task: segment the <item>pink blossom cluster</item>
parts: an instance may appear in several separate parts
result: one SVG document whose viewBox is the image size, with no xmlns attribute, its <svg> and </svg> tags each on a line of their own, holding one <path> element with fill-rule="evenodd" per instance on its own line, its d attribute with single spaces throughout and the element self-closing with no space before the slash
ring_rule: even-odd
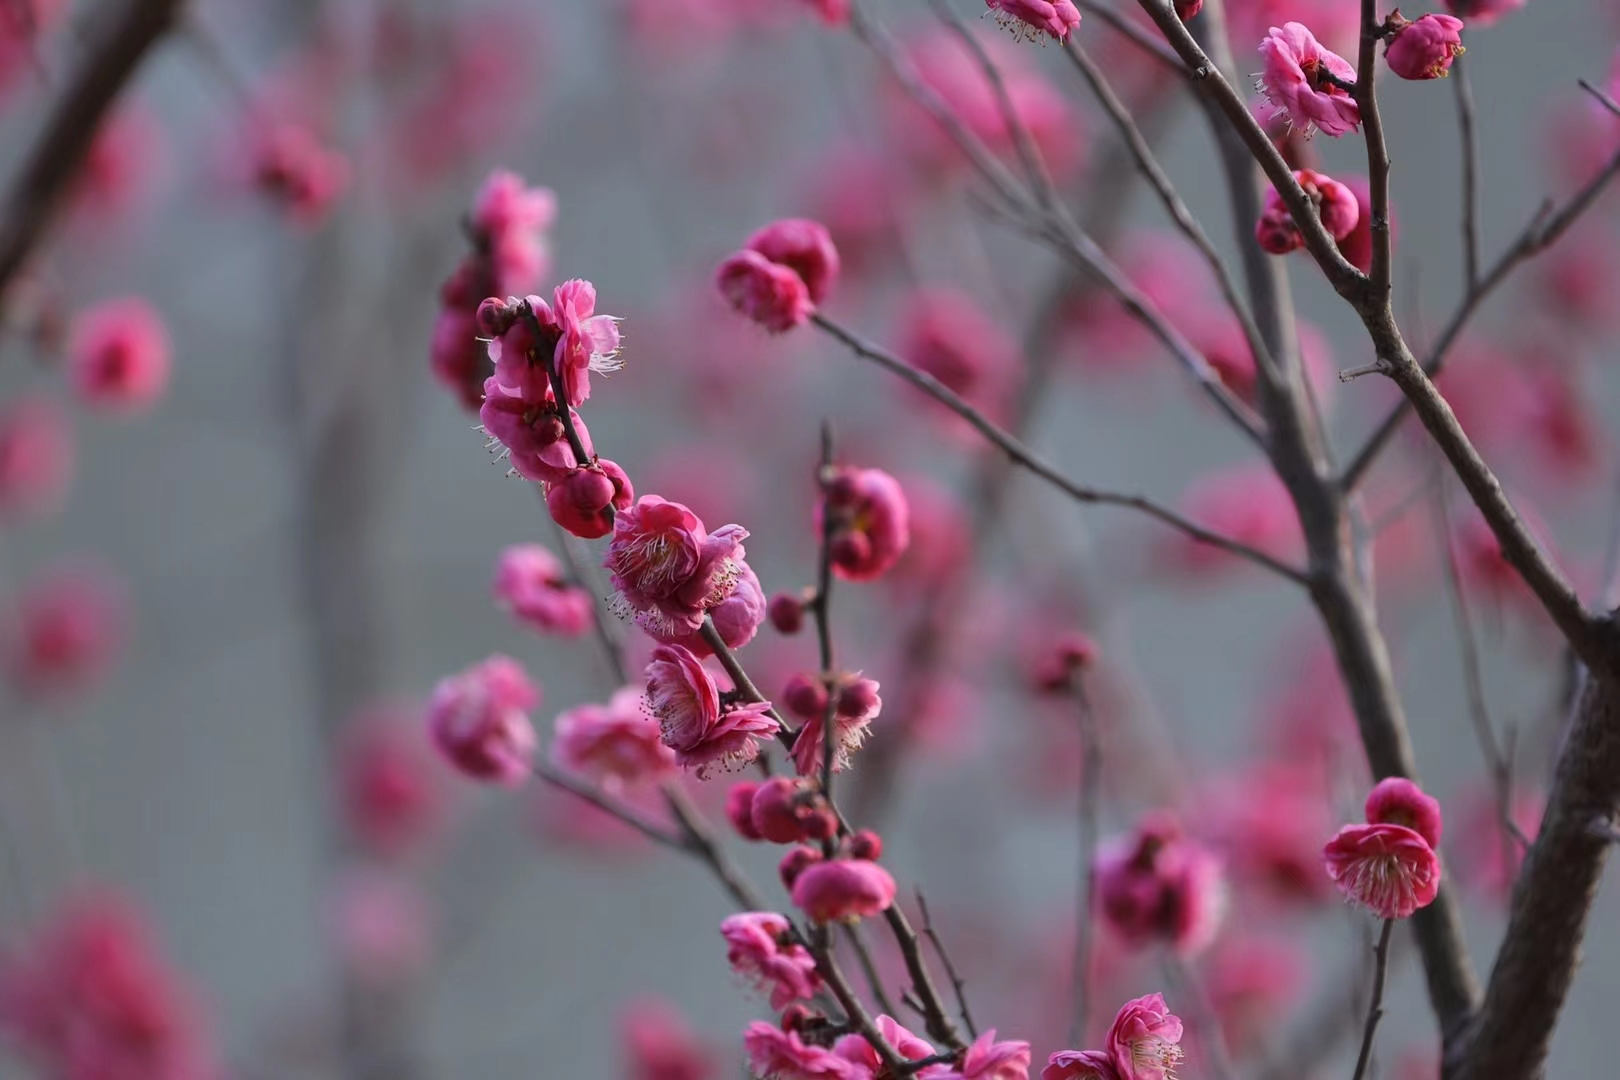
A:
<svg viewBox="0 0 1620 1080">
<path fill-rule="evenodd" d="M 840 258 L 826 227 L 809 219 L 782 219 L 765 226 L 748 239 L 743 248 L 720 263 L 714 279 L 721 296 L 735 309 L 774 334 L 803 324 L 829 295 L 839 276 Z"/>
<path fill-rule="evenodd" d="M 438 683 L 427 708 L 427 727 L 434 746 L 449 763 L 469 778 L 510 787 L 521 785 L 530 777 L 537 740 L 528 714 L 540 704 L 540 691 L 517 662 L 505 656 L 496 655 Z"/>
<path fill-rule="evenodd" d="M 1132 835 L 1112 839 L 1099 850 L 1095 864 L 1097 905 L 1104 919 L 1124 940 L 1137 946 L 1160 941 L 1189 956 L 1209 947 L 1219 929 L 1226 910 L 1227 890 L 1221 858 L 1197 841 L 1184 835 L 1178 820 L 1167 812 L 1155 812 L 1143 818 Z"/>
<path fill-rule="evenodd" d="M 1374 786 L 1364 805 L 1368 824 L 1343 826 L 1325 846 L 1322 856 L 1329 876 L 1347 898 L 1385 919 L 1407 918 L 1436 899 L 1442 872 L 1435 850 L 1440 843 L 1442 819 L 1439 804 L 1408 779 L 1392 776 Z"/>
<path fill-rule="evenodd" d="M 1177 1016 L 1170 1012 L 1162 994 L 1155 993 L 1126 1002 L 1117 1014 L 1106 1036 L 1106 1050 L 1061 1051 L 1053 1055 L 1041 1075 L 1041 1080 L 1174 1080 L 1176 1070 L 1185 1055 L 1180 1043 L 1183 1035 L 1183 1024 Z"/>
</svg>

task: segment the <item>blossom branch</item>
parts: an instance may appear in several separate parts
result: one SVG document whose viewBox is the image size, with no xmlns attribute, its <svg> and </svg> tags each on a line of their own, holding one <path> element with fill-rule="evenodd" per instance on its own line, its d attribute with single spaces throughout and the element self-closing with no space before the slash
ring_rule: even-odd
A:
<svg viewBox="0 0 1620 1080">
<path fill-rule="evenodd" d="M 1587 210 L 1620 170 L 1620 150 L 1560 209 L 1550 201 L 1544 202 L 1511 245 L 1476 284 L 1468 289 L 1422 365 L 1423 372 L 1431 378 L 1438 375 L 1443 368 L 1450 349 L 1467 323 L 1484 301 L 1521 263 L 1551 246 Z M 1343 473 L 1341 483 L 1347 490 L 1355 487 L 1402 423 L 1412 412 L 1412 403 L 1404 400 L 1391 408 Z"/>
<path fill-rule="evenodd" d="M 835 736 L 838 695 L 835 678 L 830 606 L 833 576 L 831 552 L 835 522 L 830 505 L 826 505 L 826 489 L 834 477 L 833 437 L 830 422 L 824 420 L 821 429 L 821 451 L 817 474 L 817 484 L 823 496 L 824 503 L 819 541 L 816 594 L 812 607 L 816 627 L 821 676 L 827 699 L 823 709 L 822 734 L 821 788 L 824 796 L 831 801 L 833 768 L 837 740 Z M 828 856 L 832 851 L 832 837 L 823 842 Z"/>
<path fill-rule="evenodd" d="M 104 22 L 105 32 L 89 47 L 66 93 L 47 122 L 45 129 L 8 194 L 0 220 L 0 299 L 4 295 L 55 218 L 87 156 L 101 123 L 154 46 L 176 25 L 185 0 L 128 0 L 120 14 Z"/>
<path fill-rule="evenodd" d="M 811 317 L 813 322 L 856 354 L 887 369 L 932 396 L 969 423 L 1014 462 L 1081 503 L 1121 506 L 1139 510 L 1190 536 L 1263 567 L 1303 586 L 1309 583 L 1305 574 L 1268 554 L 1200 526 L 1169 508 L 1143 497 L 1086 487 L 1074 482 L 931 376 L 872 344 L 818 312 Z"/>
<path fill-rule="evenodd" d="M 1366 299 L 1375 305 L 1388 305 L 1392 290 L 1392 241 L 1389 216 L 1389 191 L 1390 161 L 1377 99 L 1375 78 L 1377 45 L 1383 39 L 1383 28 L 1377 13 L 1377 0 L 1361 0 L 1361 22 L 1356 84 L 1349 90 L 1358 107 L 1367 151 L 1370 194 L 1372 251 Z"/>
<path fill-rule="evenodd" d="M 677 850 L 690 853 L 692 849 L 686 839 L 665 829 L 661 825 L 582 779 L 543 760 L 537 760 L 531 766 L 532 773 L 544 782 L 567 792 L 601 810 L 658 844 Z"/>
<path fill-rule="evenodd" d="M 978 1031 L 968 1003 L 965 991 L 965 981 L 956 969 L 933 924 L 925 896 L 919 888 L 915 894 L 923 924 L 923 932 L 933 947 L 952 984 L 959 1015 L 971 1038 L 978 1038 Z"/>
<path fill-rule="evenodd" d="M 1385 919 L 1375 951 L 1375 966 L 1372 993 L 1357 1062 L 1352 1080 L 1364 1080 L 1370 1061 L 1376 1030 L 1383 1013 L 1383 999 L 1386 981 L 1390 943 L 1395 919 Z"/>
<path fill-rule="evenodd" d="M 873 960 L 870 950 L 858 924 L 847 924 L 843 927 L 845 939 L 855 954 L 860 965 L 870 993 L 884 1014 L 894 1016 L 896 1011 Z"/>
<path fill-rule="evenodd" d="M 906 1061 L 878 1030 L 872 1017 L 850 986 L 838 965 L 826 938 L 825 928 L 820 928 L 816 934 L 821 940 L 812 942 L 810 950 L 816 961 L 818 971 L 845 1013 L 848 1020 L 879 1056 L 888 1071 L 898 1073 Z"/>
</svg>

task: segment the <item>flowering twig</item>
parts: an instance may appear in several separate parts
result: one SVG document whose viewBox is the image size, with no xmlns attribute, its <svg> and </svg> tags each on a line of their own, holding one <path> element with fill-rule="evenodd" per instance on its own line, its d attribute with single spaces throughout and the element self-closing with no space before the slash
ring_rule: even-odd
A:
<svg viewBox="0 0 1620 1080">
<path fill-rule="evenodd" d="M 1352 1080 L 1364 1080 L 1370 1062 L 1376 1029 L 1383 1014 L 1383 998 L 1386 980 L 1390 943 L 1395 919 L 1385 919 L 1375 951 L 1375 966 L 1371 1000 L 1369 1006 L 1358 1058 Z"/>
<path fill-rule="evenodd" d="M 832 429 L 829 421 L 824 420 L 821 427 L 821 450 L 817 473 L 817 484 L 823 499 L 822 526 L 819 539 L 816 594 L 812 606 L 817 635 L 821 680 L 826 696 L 822 719 L 821 789 L 825 798 L 832 800 L 832 779 L 836 744 L 835 731 L 838 697 L 835 679 L 830 607 L 833 576 L 831 551 L 835 522 L 827 490 L 834 477 L 834 454 Z M 824 841 L 827 855 L 831 856 L 833 842 L 831 836 Z"/>
<path fill-rule="evenodd" d="M 175 24 L 185 0 L 128 0 L 118 15 L 101 22 L 107 28 L 86 53 L 68 89 L 44 127 L 44 131 L 8 193 L 0 217 L 0 300 L 47 230 L 69 192 L 106 114 L 153 48 Z"/>
<path fill-rule="evenodd" d="M 822 940 L 811 944 L 810 950 L 816 961 L 818 971 L 845 1013 L 848 1020 L 876 1052 L 889 1071 L 898 1073 L 905 1061 L 890 1042 L 878 1030 L 870 1014 L 849 985 L 836 961 L 830 946 L 825 940 L 825 928 L 820 928 L 818 935 Z"/>
<path fill-rule="evenodd" d="M 959 1014 L 970 1038 L 978 1038 L 978 1031 L 969 1006 L 965 991 L 965 981 L 954 965 L 933 924 L 925 896 L 919 888 L 915 894 L 923 924 L 923 932 L 933 947 L 952 984 Z"/>
<path fill-rule="evenodd" d="M 531 764 L 531 773 L 541 780 L 573 795 L 603 811 L 658 844 L 681 851 L 690 851 L 689 846 L 683 837 L 668 831 L 649 818 L 582 779 L 543 760 L 537 760 Z"/>
<path fill-rule="evenodd" d="M 1081 503 L 1122 506 L 1139 510 L 1199 540 L 1266 568 L 1300 585 L 1308 584 L 1306 574 L 1264 552 L 1199 526 L 1176 512 L 1144 497 L 1084 487 L 1066 476 L 933 377 L 863 339 L 822 314 L 815 313 L 811 321 L 861 357 L 874 362 L 921 389 L 959 415 L 1019 465 Z"/>
<path fill-rule="evenodd" d="M 1390 161 L 1377 99 L 1375 78 L 1377 45 L 1383 40 L 1383 26 L 1378 17 L 1378 0 L 1361 0 L 1360 40 L 1356 83 L 1349 91 L 1357 103 L 1367 152 L 1370 195 L 1372 253 L 1365 296 L 1371 303 L 1388 306 L 1392 287 L 1392 240 L 1389 215 L 1389 191 Z"/>
</svg>

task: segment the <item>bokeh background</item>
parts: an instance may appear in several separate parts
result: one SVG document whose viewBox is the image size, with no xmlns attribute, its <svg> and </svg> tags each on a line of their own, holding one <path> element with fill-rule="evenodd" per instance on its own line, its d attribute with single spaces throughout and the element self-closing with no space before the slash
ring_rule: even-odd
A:
<svg viewBox="0 0 1620 1080">
<path fill-rule="evenodd" d="M 0 808 L 17 857 L 0 875 L 0 937 L 24 936 L 53 902 L 87 881 L 111 883 L 136 898 L 207 1003 L 224 1053 L 241 1075 L 334 1075 L 305 1045 L 337 1009 L 342 963 L 330 931 L 330 896 L 351 857 L 334 829 L 332 746 L 353 714 L 384 702 L 408 719 L 437 679 L 498 650 L 522 659 L 546 688 L 536 723 L 612 689 L 593 642 L 536 638 L 490 602 L 493 559 L 507 543 L 557 541 L 531 486 L 491 463 L 475 421 L 432 381 L 426 360 L 438 285 L 465 249 L 458 223 L 488 170 L 503 165 L 557 192 L 551 276 L 591 278 L 604 311 L 625 317 L 625 370 L 599 383 L 587 414 L 596 442 L 649 490 L 750 528 L 749 557 L 769 593 L 812 580 L 811 475 L 821 418 L 833 419 L 842 457 L 965 492 L 978 446 L 932 418 L 881 373 L 807 330 L 772 340 L 718 307 L 707 284 L 714 264 L 770 218 L 823 212 L 828 188 L 853 187 L 899 240 L 844 280 L 828 310 L 878 340 L 892 341 L 905 290 L 918 283 L 955 284 L 1021 335 L 1060 268 L 1053 255 L 985 216 L 963 182 L 939 182 L 922 198 L 852 182 L 846 160 L 897 157 L 891 90 L 869 50 L 790 0 L 601 3 L 203 2 L 195 11 L 208 39 L 177 35 L 141 74 L 124 107 L 140 117 L 123 205 L 72 214 L 36 262 L 36 281 L 65 308 L 137 292 L 164 314 L 176 345 L 173 386 L 153 415 L 121 422 L 76 413 L 77 477 L 63 512 L 4 533 L 2 574 L 13 590 L 61 555 L 93 554 L 127 581 L 132 622 L 127 652 L 95 693 L 44 709 L 10 698 L 0 752 Z M 896 876 L 925 886 L 985 1023 L 1052 1050 L 1051 1011 L 1076 880 L 1073 801 L 1052 709 L 1021 693 L 1020 636 L 1063 615 L 1098 638 L 1154 784 L 1135 788 L 1143 762 L 1120 765 L 1104 818 L 1114 832 L 1153 802 L 1191 799 L 1224 768 L 1266 750 L 1265 720 L 1290 685 L 1327 714 L 1338 690 L 1312 666 L 1313 617 L 1292 589 L 1241 570 L 1202 582 L 1164 571 L 1155 526 L 1108 509 L 1080 510 L 1016 474 L 982 585 L 953 620 L 952 703 L 886 786 L 882 823 Z M 699 867 L 630 844 L 581 842 L 582 825 L 546 793 L 476 791 L 446 777 L 453 822 L 417 876 L 432 911 L 432 959 L 410 986 L 400 1033 L 421 1076 L 625 1076 L 619 1022 L 627 1001 L 648 992 L 674 1000 L 738 1076 L 737 1033 L 764 1005 L 730 976 L 715 928 L 725 900 Z M 1581 148 L 1609 150 L 1575 79 L 1606 80 L 1620 26 L 1606 4 L 1532 2 L 1497 26 L 1468 34 L 1466 62 L 1479 112 L 1486 258 L 1501 250 L 1545 196 L 1573 189 Z M 1029 440 L 1083 480 L 1175 499 L 1209 471 L 1253 456 L 1161 356 L 1087 364 L 1085 335 L 1067 336 Z M 1614 347 L 1602 314 L 1576 320 L 1534 266 L 1478 317 L 1480 347 L 1558 352 L 1597 433 L 1588 465 L 1548 464 L 1524 444 L 1496 447 L 1492 460 L 1529 495 L 1572 573 L 1595 590 L 1616 511 Z M 1461 288 L 1458 139 L 1450 84 L 1399 83 L 1383 98 L 1396 175 L 1398 304 L 1420 340 L 1446 318 Z M 1425 783 L 1452 807 L 1481 786 L 1457 649 L 1420 502 L 1414 567 L 1384 590 L 1383 610 Z M 238 178 L 241 135 L 264 101 L 290 102 L 352 159 L 353 183 L 318 225 L 290 221 Z M 1482 597 L 1476 604 L 1494 716 L 1520 728 L 1526 786 L 1544 776 L 1565 672 L 1546 628 Z M 1606 888 L 1553 1055 L 1552 1075 L 1602 1075 L 1620 969 L 1613 889 Z M 1151 127 L 1183 195 L 1230 251 L 1225 194 L 1202 116 L 1172 85 Z M 917 590 L 841 587 L 835 612 L 841 658 L 890 687 Z M 71 69 L 86 3 L 41 44 L 45 76 L 22 75 L 4 99 L 0 157 L 14 169 Z M 1346 972 L 1358 924 L 1331 908 L 1314 919 L 1275 923 L 1303 948 L 1309 971 L 1278 1037 Z M 1298 302 L 1342 369 L 1369 361 L 1352 318 L 1299 255 L 1290 260 Z M 1057 88 L 1092 162 L 1105 158 L 1106 122 L 1057 48 L 1019 44 L 1015 56 Z M 1432 1045 L 1433 1027 L 1411 955 L 1395 975 L 1383 1058 Z M 1 341 L 4 393 L 59 389 L 51 354 L 18 324 Z M 1342 455 L 1391 400 L 1385 386 L 1323 384 Z M 1414 444 L 1398 448 L 1370 488 L 1373 517 L 1397 504 L 1433 467 Z M 813 661 L 813 642 L 764 633 L 743 657 L 774 680 Z M 1503 923 L 1499 901 L 1467 894 L 1468 934 L 1483 971 Z M 1122 41 L 1089 16 L 1079 32 L 1110 71 L 1140 73 Z M 1563 246 L 1612 251 L 1612 205 L 1603 202 Z M 933 29 L 924 6 L 884 2 L 873 11 L 902 38 Z M 1358 173 L 1354 146 L 1316 141 L 1328 172 Z M 1163 229 L 1160 209 L 1138 190 L 1125 214 L 1132 227 Z M 1079 206 L 1115 178 L 1076 172 L 1063 185 Z M 773 852 L 740 850 L 760 882 L 773 879 Z M 1238 906 L 1231 920 L 1250 930 L 1273 917 Z M 1135 992 L 1161 988 L 1150 964 Z"/>
</svg>

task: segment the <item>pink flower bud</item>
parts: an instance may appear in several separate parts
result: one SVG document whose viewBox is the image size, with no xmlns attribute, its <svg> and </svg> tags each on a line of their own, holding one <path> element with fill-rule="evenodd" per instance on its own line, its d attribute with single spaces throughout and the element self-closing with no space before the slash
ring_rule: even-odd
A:
<svg viewBox="0 0 1620 1080">
<path fill-rule="evenodd" d="M 1096 662 L 1097 644 L 1086 635 L 1076 632 L 1066 632 L 1036 658 L 1031 674 L 1035 688 L 1042 693 L 1058 694 L 1073 690 L 1076 673 L 1088 668 Z"/>
<path fill-rule="evenodd" d="M 1428 80 L 1446 76 L 1454 59 L 1465 51 L 1460 38 L 1463 22 L 1454 16 L 1442 14 L 1427 14 L 1415 21 L 1406 21 L 1397 14 L 1391 18 L 1397 28 L 1386 44 L 1385 57 L 1390 68 L 1397 76 L 1410 80 Z"/>
<path fill-rule="evenodd" d="M 1376 784 L 1368 796 L 1364 807 L 1368 823 L 1403 825 L 1415 831 L 1433 848 L 1439 850 L 1442 832 L 1442 816 L 1439 802 L 1424 792 L 1413 781 L 1400 777 L 1390 777 Z"/>
<path fill-rule="evenodd" d="M 781 696 L 782 703 L 797 718 L 808 721 L 824 716 L 828 702 L 827 688 L 818 677 L 805 673 L 796 673 L 785 683 Z"/>
<path fill-rule="evenodd" d="M 745 249 L 755 251 L 773 263 L 788 267 L 802 280 L 811 303 L 818 306 L 824 303 L 837 279 L 840 268 L 839 255 L 825 226 L 809 219 L 780 219 L 755 232 L 744 245 Z"/>
<path fill-rule="evenodd" d="M 836 706 L 836 714 L 842 720 L 874 717 L 881 707 L 881 699 L 879 695 L 879 684 L 873 679 L 857 678 L 842 684 L 839 688 Z"/>
<path fill-rule="evenodd" d="M 1071 0 L 986 0 L 986 7 L 999 12 L 998 20 L 1003 27 L 1014 30 L 1015 36 L 1027 35 L 1033 39 L 1044 33 L 1058 40 L 1065 40 L 1071 30 L 1081 22 L 1081 13 Z"/>
<path fill-rule="evenodd" d="M 751 781 L 742 781 L 735 784 L 728 790 L 724 808 L 725 815 L 736 832 L 744 838 L 753 841 L 759 841 L 765 839 L 753 823 L 752 812 L 753 800 L 761 785 Z"/>
<path fill-rule="evenodd" d="M 823 856 L 819 851 L 807 846 L 798 846 L 789 850 L 780 861 L 778 866 L 779 876 L 785 888 L 791 890 L 801 873 L 810 866 L 823 860 Z"/>
<path fill-rule="evenodd" d="M 495 297 L 490 297 L 480 301 L 475 317 L 479 336 L 493 340 L 500 337 L 507 332 L 518 318 L 521 310 L 514 298 L 503 299 Z"/>
<path fill-rule="evenodd" d="M 628 509 L 635 495 L 628 477 L 616 463 L 599 457 L 594 468 L 577 469 L 561 482 L 548 485 L 546 500 L 548 509 L 555 521 L 570 533 L 585 539 L 597 539 L 613 531 L 614 512 Z"/>
<path fill-rule="evenodd" d="M 722 296 L 732 307 L 772 333 L 782 333 L 806 322 L 814 309 L 805 282 L 791 268 L 771 261 L 754 250 L 742 250 L 727 258 L 716 271 L 716 285 Z"/>
<path fill-rule="evenodd" d="M 824 487 L 823 498 L 817 508 L 816 523 L 819 530 L 825 515 L 832 515 L 830 556 L 836 573 L 849 580 L 869 580 L 880 576 L 894 565 L 905 552 L 910 542 L 909 509 L 904 490 L 894 478 L 882 470 L 842 467 Z"/>
<path fill-rule="evenodd" d="M 848 849 L 849 853 L 852 858 L 876 861 L 881 857 L 883 848 L 882 840 L 876 832 L 869 830 L 860 830 L 850 837 Z"/>
<path fill-rule="evenodd" d="M 470 778 L 508 786 L 519 786 L 529 778 L 537 740 L 527 713 L 539 704 L 540 692 L 516 661 L 497 655 L 440 682 L 429 703 L 427 721 L 433 744 L 453 767 Z"/>
<path fill-rule="evenodd" d="M 1261 249 L 1273 255 L 1285 255 L 1301 248 L 1304 241 L 1288 210 L 1274 191 L 1268 191 L 1265 207 L 1255 226 L 1256 240 Z"/>
<path fill-rule="evenodd" d="M 144 300 L 132 297 L 104 302 L 78 316 L 70 332 L 69 359 L 74 386 L 81 399 L 91 407 L 125 413 L 140 412 L 151 406 L 166 388 L 170 371 L 170 342 L 162 320 Z"/>
<path fill-rule="evenodd" d="M 768 617 L 773 627 L 780 633 L 786 635 L 796 635 L 803 627 L 805 615 L 805 606 L 800 598 L 788 593 L 779 593 L 771 598 L 768 608 Z"/>
<path fill-rule="evenodd" d="M 1422 835 L 1410 828 L 1395 824 L 1345 825 L 1326 845 L 1322 854 L 1329 875 L 1345 896 L 1385 919 L 1410 917 L 1415 911 L 1434 902 L 1442 873 L 1437 856 Z"/>
<path fill-rule="evenodd" d="M 897 888 L 892 876 L 878 863 L 857 859 L 835 859 L 810 865 L 797 874 L 791 890 L 793 902 L 815 923 L 851 921 L 880 914 L 893 903 Z"/>
<path fill-rule="evenodd" d="M 1175 0 L 1174 7 L 1177 15 L 1184 23 L 1200 13 L 1203 5 L 1203 0 Z"/>
<path fill-rule="evenodd" d="M 836 832 L 836 818 L 824 802 L 806 782 L 786 777 L 774 777 L 759 785 L 752 802 L 751 813 L 754 830 L 764 839 L 776 843 L 796 843 L 806 840 L 826 839 Z"/>
</svg>

